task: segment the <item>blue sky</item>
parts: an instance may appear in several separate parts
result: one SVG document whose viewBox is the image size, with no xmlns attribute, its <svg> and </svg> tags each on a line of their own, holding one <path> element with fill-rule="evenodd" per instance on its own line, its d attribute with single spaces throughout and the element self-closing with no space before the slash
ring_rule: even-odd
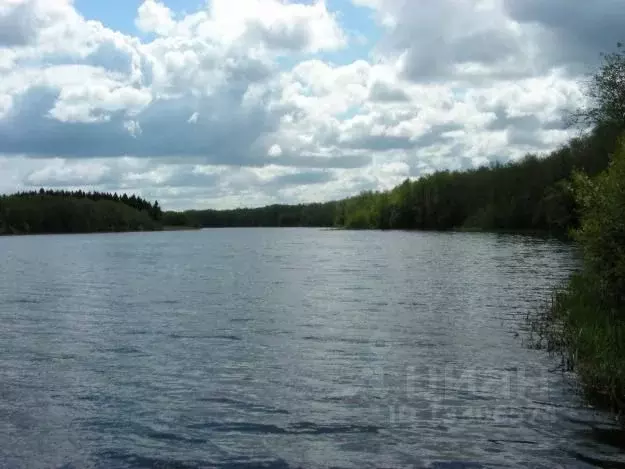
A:
<svg viewBox="0 0 625 469">
<path fill-rule="evenodd" d="M 96 20 L 100 21 L 107 26 L 119 31 L 129 34 L 135 35 L 137 32 L 134 22 L 137 10 L 142 2 L 139 0 L 108 0 L 104 1 L 84 0 L 75 0 L 75 8 L 87 19 Z M 198 4 L 195 0 L 179 0 L 174 2 L 170 1 L 166 3 L 179 3 L 181 9 L 186 2 L 188 7 Z"/>
<path fill-rule="evenodd" d="M 99 20 L 104 24 L 112 28 L 135 36 L 138 32 L 134 24 L 137 11 L 143 0 L 107 0 L 103 1 L 95 0 L 75 0 L 76 9 L 87 19 Z M 171 10 L 179 14 L 195 12 L 205 6 L 205 2 L 200 0 L 165 0 L 163 3 L 168 6 Z"/>
<path fill-rule="evenodd" d="M 349 48 L 331 54 L 327 54 L 327 59 L 335 63 L 345 64 L 357 59 L 369 57 L 372 48 L 377 44 L 381 37 L 381 32 L 376 22 L 372 11 L 366 8 L 354 6 L 350 0 L 328 0 L 327 4 L 329 9 L 339 13 L 339 21 L 344 29 L 351 37 L 351 42 Z"/>
</svg>

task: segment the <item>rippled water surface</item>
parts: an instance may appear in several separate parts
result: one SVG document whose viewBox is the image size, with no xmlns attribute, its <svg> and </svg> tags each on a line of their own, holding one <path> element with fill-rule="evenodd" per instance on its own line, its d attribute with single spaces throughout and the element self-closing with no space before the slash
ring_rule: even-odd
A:
<svg viewBox="0 0 625 469">
<path fill-rule="evenodd" d="M 557 371 L 557 361 L 525 345 L 524 316 L 548 297 L 551 288 L 565 279 L 575 264 L 570 246 L 557 242 L 510 235 L 330 231 L 307 229 L 225 229 L 190 232 L 14 237 L 0 238 L 0 467 L 15 468 L 365 468 L 618 467 L 620 440 L 606 416 L 585 407 L 574 392 L 574 380 Z"/>
</svg>

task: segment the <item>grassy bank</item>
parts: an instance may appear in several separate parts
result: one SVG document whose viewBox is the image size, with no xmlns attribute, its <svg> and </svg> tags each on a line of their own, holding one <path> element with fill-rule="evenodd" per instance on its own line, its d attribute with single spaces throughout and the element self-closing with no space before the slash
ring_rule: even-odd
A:
<svg viewBox="0 0 625 469">
<path fill-rule="evenodd" d="M 574 176 L 574 191 L 580 210 L 580 227 L 572 233 L 580 248 L 583 262 L 581 270 L 573 275 L 566 286 L 555 292 L 548 307 L 531 318 L 531 328 L 537 344 L 561 355 L 564 368 L 577 372 L 584 393 L 589 402 L 613 410 L 625 423 L 625 140 L 621 140 L 620 149 L 614 156 L 608 169 L 593 179 L 579 173 Z"/>
</svg>

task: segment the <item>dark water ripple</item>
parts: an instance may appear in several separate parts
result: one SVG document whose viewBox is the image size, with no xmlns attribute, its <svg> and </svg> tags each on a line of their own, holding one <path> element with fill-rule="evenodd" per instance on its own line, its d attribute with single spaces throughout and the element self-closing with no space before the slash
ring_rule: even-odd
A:
<svg viewBox="0 0 625 469">
<path fill-rule="evenodd" d="M 0 468 L 169 468 L 430 468 L 625 468 L 625 439 L 605 415 L 585 407 L 576 394 L 572 377 L 554 371 L 558 364 L 543 353 L 523 346 L 525 313 L 539 306 L 576 265 L 570 247 L 558 242 L 511 235 L 354 232 L 289 229 L 252 229 L 165 233 L 0 238 Z"/>
</svg>

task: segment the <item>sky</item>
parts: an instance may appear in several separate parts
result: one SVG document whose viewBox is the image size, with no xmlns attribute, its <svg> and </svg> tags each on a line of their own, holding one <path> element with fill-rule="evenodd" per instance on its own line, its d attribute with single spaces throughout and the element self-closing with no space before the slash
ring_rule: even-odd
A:
<svg viewBox="0 0 625 469">
<path fill-rule="evenodd" d="M 576 131 L 565 126 L 566 114 L 584 104 L 583 82 L 599 63 L 600 53 L 614 51 L 617 42 L 624 40 L 625 8 L 621 0 L 131 0 L 0 0 L 0 194 L 43 187 L 135 193 L 160 203 L 165 209 L 250 207 L 276 203 L 295 203 L 332 200 L 368 190 L 388 190 L 408 177 L 415 178 L 442 169 L 456 170 L 520 158 L 527 153 L 543 154 L 565 143 Z"/>
</svg>

